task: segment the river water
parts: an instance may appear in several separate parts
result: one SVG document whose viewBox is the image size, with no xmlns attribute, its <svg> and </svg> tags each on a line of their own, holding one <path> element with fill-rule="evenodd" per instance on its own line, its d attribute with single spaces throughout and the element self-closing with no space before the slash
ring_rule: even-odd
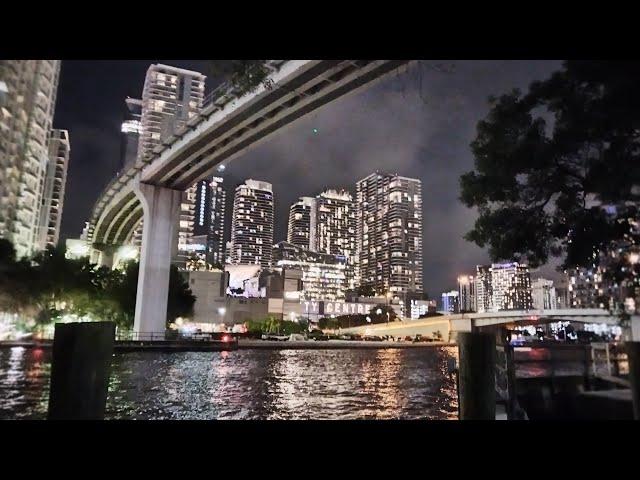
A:
<svg viewBox="0 0 640 480">
<path fill-rule="evenodd" d="M 169 353 L 147 352 L 114 354 L 106 415 L 110 419 L 457 419 L 457 398 L 455 384 L 447 375 L 447 359 L 456 353 L 453 347 L 406 349 L 282 350 L 240 350 L 229 352 L 189 352 Z M 0 419 L 46 419 L 50 371 L 50 351 L 17 347 L 0 350 Z"/>
</svg>

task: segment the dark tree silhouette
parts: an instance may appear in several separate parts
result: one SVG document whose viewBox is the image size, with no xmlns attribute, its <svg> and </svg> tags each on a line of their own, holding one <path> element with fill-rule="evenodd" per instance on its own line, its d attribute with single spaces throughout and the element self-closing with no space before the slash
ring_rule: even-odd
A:
<svg viewBox="0 0 640 480">
<path fill-rule="evenodd" d="M 461 199 L 467 206 L 478 208 L 479 216 L 473 228 L 464 238 L 488 249 L 493 260 L 523 260 L 534 266 L 545 263 L 551 255 L 563 258 L 561 268 L 596 267 L 607 252 L 620 249 L 620 268 L 609 269 L 621 280 L 637 287 L 640 265 L 637 261 L 640 187 L 640 91 L 637 87 L 640 77 L 640 62 L 624 61 L 566 61 L 562 69 L 544 81 L 532 83 L 526 95 L 517 90 L 490 100 L 491 109 L 487 117 L 478 123 L 476 139 L 471 144 L 476 169 L 461 176 Z"/>
</svg>

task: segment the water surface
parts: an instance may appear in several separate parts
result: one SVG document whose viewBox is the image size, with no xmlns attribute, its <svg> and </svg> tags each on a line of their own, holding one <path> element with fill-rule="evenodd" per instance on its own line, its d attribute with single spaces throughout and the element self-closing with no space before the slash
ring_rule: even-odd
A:
<svg viewBox="0 0 640 480">
<path fill-rule="evenodd" d="M 114 354 L 106 417 L 112 419 L 457 419 L 457 398 L 455 384 L 447 374 L 447 359 L 456 352 L 452 347 L 408 349 L 282 350 L 239 350 L 231 352 L 179 352 L 173 353 L 143 352 Z M 50 370 L 50 351 L 17 347 L 0 350 L 0 419 L 46 419 Z"/>
</svg>

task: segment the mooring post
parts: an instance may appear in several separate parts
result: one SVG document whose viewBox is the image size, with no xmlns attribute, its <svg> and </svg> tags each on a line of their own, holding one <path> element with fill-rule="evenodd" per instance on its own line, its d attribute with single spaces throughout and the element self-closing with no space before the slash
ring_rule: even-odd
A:
<svg viewBox="0 0 640 480">
<path fill-rule="evenodd" d="M 52 357 L 48 418 L 54 420 L 99 420 L 104 419 L 115 333 L 115 322 L 83 322 L 81 323 L 56 323 L 55 330 Z"/>
<path fill-rule="evenodd" d="M 628 358 L 629 366 L 629 378 L 631 386 L 632 399 L 633 403 L 634 420 L 640 420 L 640 341 L 634 341 L 632 342 L 625 342 L 625 347 Z"/>
<path fill-rule="evenodd" d="M 459 332 L 458 338 L 459 362 L 460 420 L 495 420 L 496 412 L 495 369 L 496 346 L 495 335 L 491 334 L 475 332 Z"/>
</svg>

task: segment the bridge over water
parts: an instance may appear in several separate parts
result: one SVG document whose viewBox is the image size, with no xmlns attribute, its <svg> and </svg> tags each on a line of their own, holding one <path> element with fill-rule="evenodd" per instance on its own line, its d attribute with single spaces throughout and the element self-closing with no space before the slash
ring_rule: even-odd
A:
<svg viewBox="0 0 640 480">
<path fill-rule="evenodd" d="M 500 327 L 513 328 L 529 325 L 539 325 L 556 322 L 565 321 L 583 323 L 604 324 L 610 326 L 615 326 L 619 324 L 619 317 L 604 309 L 545 309 L 547 310 L 509 311 L 455 314 L 430 317 L 416 320 L 407 319 L 403 321 L 343 329 L 344 332 L 380 336 L 390 335 L 398 337 L 421 335 L 432 336 L 436 331 L 440 331 L 444 340 L 454 340 L 457 332 L 498 328 Z M 640 340 L 640 317 L 633 317 L 632 322 L 632 335 Z"/>
</svg>

